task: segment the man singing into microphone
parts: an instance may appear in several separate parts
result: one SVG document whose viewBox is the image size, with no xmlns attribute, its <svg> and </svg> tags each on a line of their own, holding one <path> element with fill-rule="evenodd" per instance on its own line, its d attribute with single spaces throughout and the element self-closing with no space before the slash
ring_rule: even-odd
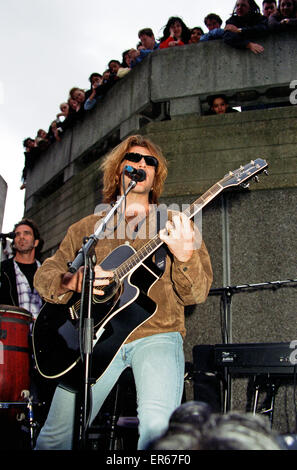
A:
<svg viewBox="0 0 297 470">
<path fill-rule="evenodd" d="M 181 213 L 168 211 L 168 220 L 159 235 L 165 248 L 162 276 L 150 287 L 148 296 L 157 304 L 157 311 L 129 335 L 106 370 L 92 387 L 92 407 L 90 423 L 94 420 L 104 401 L 124 369 L 128 367 L 132 368 L 136 386 L 139 427 L 138 449 L 143 450 L 167 428 L 170 415 L 180 405 L 184 386 L 184 365 L 183 342 L 185 334 L 184 306 L 204 302 L 207 297 L 212 281 L 212 270 L 208 252 L 200 235 L 187 218 Z M 97 260 L 93 293 L 99 296 L 104 294 L 103 287 L 112 279 L 113 273 L 102 269 L 99 264 L 118 246 L 128 243 L 137 251 L 151 238 L 151 225 L 155 224 L 158 232 L 154 214 L 167 174 L 167 165 L 160 149 L 147 138 L 138 135 L 128 137 L 107 156 L 103 164 L 103 200 L 108 204 L 115 202 L 127 188 L 133 175 L 138 182 L 126 197 L 125 212 L 114 227 L 112 237 L 110 228 L 105 238 L 99 240 L 95 249 Z M 74 260 L 81 246 L 83 238 L 94 233 L 103 216 L 94 213 L 71 226 L 56 253 L 45 261 L 35 276 L 34 284 L 41 296 L 48 302 L 66 304 L 74 293 L 81 291 L 83 272 L 81 267 L 74 275 L 68 271 L 68 262 Z M 37 439 L 36 449 L 73 449 L 75 413 L 75 392 L 58 385 L 46 422 Z M 158 256 L 155 252 L 152 261 Z"/>
</svg>

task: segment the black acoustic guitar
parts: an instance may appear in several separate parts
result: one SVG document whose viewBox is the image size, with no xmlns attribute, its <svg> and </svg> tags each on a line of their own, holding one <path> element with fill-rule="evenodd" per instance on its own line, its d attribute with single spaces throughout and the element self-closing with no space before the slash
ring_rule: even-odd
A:
<svg viewBox="0 0 297 470">
<path fill-rule="evenodd" d="M 148 295 L 152 286 L 160 277 L 160 273 L 155 264 L 149 262 L 151 256 L 163 243 L 157 235 L 142 246 L 137 252 L 130 245 L 121 245 L 111 252 L 103 261 L 101 265 L 104 270 L 110 270 L 114 272 L 114 279 L 111 285 L 107 287 L 104 296 L 93 296 L 93 304 L 92 313 L 94 321 L 94 337 L 91 366 L 91 377 L 98 380 L 108 367 L 122 345 L 135 329 L 152 317 L 157 309 L 157 305 Z M 58 304 L 46 303 L 42 308 L 35 322 L 32 335 L 34 356 L 38 370 L 44 377 L 55 379 L 66 375 L 71 376 L 74 368 L 81 368 L 81 338 L 79 324 L 81 298 L 80 294 L 74 294 L 67 304 Z M 246 186 L 249 180 L 265 170 L 268 166 L 267 161 L 260 159 L 256 160 L 228 174 L 200 197 L 184 212 L 188 218 L 192 218 L 220 193 L 228 188 L 239 186 Z"/>
</svg>

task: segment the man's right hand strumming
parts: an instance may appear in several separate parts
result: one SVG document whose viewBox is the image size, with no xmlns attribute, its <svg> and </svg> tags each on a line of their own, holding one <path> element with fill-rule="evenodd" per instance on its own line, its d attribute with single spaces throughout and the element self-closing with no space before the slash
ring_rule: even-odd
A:
<svg viewBox="0 0 297 470">
<path fill-rule="evenodd" d="M 59 293 L 59 295 L 64 293 L 68 291 L 81 292 L 84 271 L 84 267 L 81 267 L 77 272 L 73 274 L 68 272 L 64 274 L 61 285 L 61 290 Z M 110 280 L 113 276 L 113 272 L 109 271 L 104 271 L 98 264 L 94 269 L 94 275 L 95 273 L 94 281 L 93 286 L 94 284 L 93 293 L 95 295 L 104 295 L 104 291 L 99 287 L 108 285 L 110 282 Z"/>
</svg>

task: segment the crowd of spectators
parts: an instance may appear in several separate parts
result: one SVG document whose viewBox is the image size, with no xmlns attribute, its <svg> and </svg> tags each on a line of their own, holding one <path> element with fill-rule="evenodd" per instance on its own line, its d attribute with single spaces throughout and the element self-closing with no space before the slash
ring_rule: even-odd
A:
<svg viewBox="0 0 297 470">
<path fill-rule="evenodd" d="M 156 50 L 202 43 L 211 40 L 221 40 L 228 46 L 240 49 L 246 49 L 255 54 L 261 54 L 264 50 L 257 40 L 267 34 L 287 30 L 297 29 L 297 0 L 277 0 L 264 0 L 261 5 L 262 11 L 254 0 L 237 0 L 230 18 L 225 21 L 225 27 L 219 15 L 211 13 L 205 17 L 204 22 L 207 32 L 199 26 L 189 28 L 180 17 L 170 17 L 163 30 L 162 36 L 157 40 L 151 28 L 142 29 L 138 33 L 139 42 L 136 47 L 123 51 L 121 61 L 114 59 L 109 61 L 107 69 L 102 73 L 92 73 L 89 78 L 90 88 L 86 90 L 76 87 L 70 89 L 67 101 L 61 104 L 55 119 L 50 125 L 47 131 L 39 129 L 35 138 L 26 138 L 23 143 L 25 150 L 25 165 L 23 171 L 21 189 L 25 188 L 27 171 L 34 163 L 38 155 L 54 142 L 62 139 L 65 131 L 84 118 L 85 113 L 89 112 L 106 94 L 115 84 L 125 76 L 151 53 Z M 209 110 L 206 114 L 219 114 L 236 111 L 229 107 L 225 95 L 210 97 Z"/>
</svg>

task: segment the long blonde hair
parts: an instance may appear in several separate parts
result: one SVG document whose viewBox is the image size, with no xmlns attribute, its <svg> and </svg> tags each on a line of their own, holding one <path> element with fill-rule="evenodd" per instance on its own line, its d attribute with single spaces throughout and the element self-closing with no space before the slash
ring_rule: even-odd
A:
<svg viewBox="0 0 297 470">
<path fill-rule="evenodd" d="M 162 153 L 161 149 L 149 139 L 141 135 L 134 135 L 127 138 L 113 149 L 106 157 L 102 163 L 101 168 L 103 171 L 103 203 L 109 203 L 114 202 L 120 194 L 121 163 L 126 153 L 134 146 L 139 146 L 148 149 L 152 156 L 155 156 L 158 160 L 158 166 L 156 170 L 153 187 L 149 196 L 149 203 L 153 204 L 157 204 L 163 189 L 163 186 L 167 176 L 167 163 L 165 158 Z"/>
</svg>

